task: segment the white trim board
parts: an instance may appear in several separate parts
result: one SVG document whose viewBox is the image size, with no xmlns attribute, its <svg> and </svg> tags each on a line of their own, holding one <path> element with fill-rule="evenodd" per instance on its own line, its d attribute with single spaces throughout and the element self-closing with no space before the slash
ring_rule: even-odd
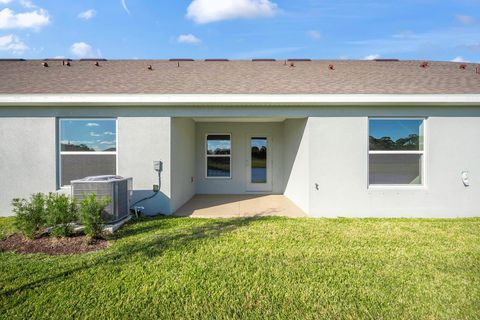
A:
<svg viewBox="0 0 480 320">
<path fill-rule="evenodd" d="M 55 106 L 94 106 L 151 105 L 155 106 L 170 105 L 354 105 L 409 105 L 413 104 L 424 105 L 467 105 L 480 106 L 480 93 L 478 94 L 0 94 L 0 106 L 22 105 L 27 106 L 42 106 L 46 105 Z"/>
</svg>

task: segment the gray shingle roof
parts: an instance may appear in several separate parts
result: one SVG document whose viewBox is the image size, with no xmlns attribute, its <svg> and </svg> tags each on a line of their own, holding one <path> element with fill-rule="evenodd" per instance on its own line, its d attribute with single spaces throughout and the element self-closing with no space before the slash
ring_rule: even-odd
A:
<svg viewBox="0 0 480 320">
<path fill-rule="evenodd" d="M 421 61 L 378 62 L 374 61 L 315 61 L 294 62 L 294 67 L 290 66 L 290 61 L 285 66 L 284 61 L 266 62 L 238 61 L 220 61 L 208 62 L 204 61 L 182 62 L 177 67 L 177 62 L 161 60 L 123 60 L 101 61 L 98 67 L 91 61 L 71 61 L 71 67 L 63 66 L 61 61 L 47 61 L 49 67 L 42 67 L 42 60 L 29 60 L 27 61 L 0 61 L 0 94 L 65 93 L 116 93 L 177 94 L 399 94 L 441 94 L 480 93 L 480 75 L 475 72 L 477 65 L 468 63 L 465 70 L 459 69 L 460 63 L 442 62 L 430 62 L 426 68 L 420 68 Z M 334 64 L 334 70 L 329 69 L 330 64 Z M 147 65 L 152 65 L 153 70 L 148 70 Z"/>
</svg>

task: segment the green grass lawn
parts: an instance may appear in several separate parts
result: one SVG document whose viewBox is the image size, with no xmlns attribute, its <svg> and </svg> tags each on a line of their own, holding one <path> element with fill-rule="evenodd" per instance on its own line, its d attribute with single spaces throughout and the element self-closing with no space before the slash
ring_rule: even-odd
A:
<svg viewBox="0 0 480 320">
<path fill-rule="evenodd" d="M 260 318 L 303 319 L 333 318 L 338 319 L 480 319 L 480 219 L 436 220 L 404 219 L 303 219 L 269 218 L 212 220 L 185 218 L 156 218 L 131 224 L 118 233 L 118 239 L 105 251 L 74 256 L 23 255 L 11 253 L 0 253 L 0 317 L 5 319 L 26 318 L 86 318 L 97 319 L 114 318 L 205 319 L 234 318 L 255 319 Z M 0 219 L 0 235 L 11 231 L 12 219 Z"/>
</svg>

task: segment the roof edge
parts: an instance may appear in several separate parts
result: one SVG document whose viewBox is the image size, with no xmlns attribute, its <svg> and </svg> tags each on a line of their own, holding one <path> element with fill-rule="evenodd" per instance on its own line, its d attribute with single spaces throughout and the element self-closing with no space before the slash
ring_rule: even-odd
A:
<svg viewBox="0 0 480 320">
<path fill-rule="evenodd" d="M 0 94 L 0 106 L 117 106 L 140 105 L 144 106 L 181 105 L 354 105 L 406 105 L 410 104 L 429 105 L 480 105 L 480 94 Z"/>
</svg>

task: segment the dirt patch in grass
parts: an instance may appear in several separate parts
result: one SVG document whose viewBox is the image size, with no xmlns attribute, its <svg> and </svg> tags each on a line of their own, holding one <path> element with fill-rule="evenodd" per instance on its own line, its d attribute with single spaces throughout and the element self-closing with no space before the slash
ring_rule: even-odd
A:
<svg viewBox="0 0 480 320">
<path fill-rule="evenodd" d="M 33 240 L 27 239 L 17 232 L 0 241 L 0 251 L 13 251 L 19 253 L 43 253 L 49 255 L 65 255 L 78 254 L 96 251 L 106 248 L 109 245 L 107 240 L 101 239 L 92 240 L 89 244 L 87 241 L 87 237 L 83 235 L 77 235 L 72 237 L 62 238 L 49 237 L 46 233 L 38 238 Z"/>
</svg>

